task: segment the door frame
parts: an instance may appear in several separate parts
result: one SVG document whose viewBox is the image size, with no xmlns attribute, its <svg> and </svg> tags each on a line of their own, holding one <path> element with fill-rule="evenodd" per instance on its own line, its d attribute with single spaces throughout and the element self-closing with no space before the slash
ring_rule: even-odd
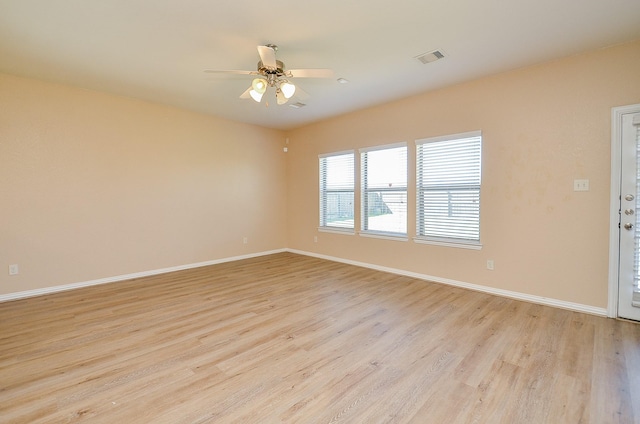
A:
<svg viewBox="0 0 640 424">
<path fill-rule="evenodd" d="M 618 318 L 618 312 L 619 258 L 620 236 L 619 226 L 620 220 L 621 184 L 622 172 L 621 164 L 622 140 L 622 115 L 640 113 L 640 104 L 635 104 L 612 108 L 611 133 L 611 177 L 610 200 L 609 265 L 608 290 L 608 299 L 607 316 L 613 318 Z"/>
</svg>

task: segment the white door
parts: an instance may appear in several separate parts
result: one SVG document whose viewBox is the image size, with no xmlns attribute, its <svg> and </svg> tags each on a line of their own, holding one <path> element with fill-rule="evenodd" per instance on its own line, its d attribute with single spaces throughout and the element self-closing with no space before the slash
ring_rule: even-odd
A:
<svg viewBox="0 0 640 424">
<path fill-rule="evenodd" d="M 640 321 L 640 173 L 640 104 L 633 107 L 617 108 L 618 114 L 614 113 L 614 131 L 618 138 L 620 145 L 620 159 L 619 173 L 620 177 L 619 204 L 619 218 L 618 230 L 619 244 L 618 303 L 617 308 L 619 317 Z"/>
</svg>

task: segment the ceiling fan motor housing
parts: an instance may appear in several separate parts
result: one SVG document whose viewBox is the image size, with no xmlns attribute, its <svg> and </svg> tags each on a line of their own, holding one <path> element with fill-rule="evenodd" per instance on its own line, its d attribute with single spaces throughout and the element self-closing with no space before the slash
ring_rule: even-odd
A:
<svg viewBox="0 0 640 424">
<path fill-rule="evenodd" d="M 259 61 L 257 65 L 258 71 L 261 74 L 265 76 L 269 74 L 274 74 L 278 76 L 280 76 L 284 75 L 284 64 L 281 60 L 276 60 L 276 68 L 269 68 L 264 65 L 262 61 Z"/>
<path fill-rule="evenodd" d="M 276 60 L 276 68 L 270 68 L 265 66 L 261 60 L 257 63 L 258 73 L 263 76 L 266 80 L 268 85 L 272 87 L 276 86 L 280 79 L 285 76 L 284 68 L 284 64 L 281 60 Z"/>
</svg>

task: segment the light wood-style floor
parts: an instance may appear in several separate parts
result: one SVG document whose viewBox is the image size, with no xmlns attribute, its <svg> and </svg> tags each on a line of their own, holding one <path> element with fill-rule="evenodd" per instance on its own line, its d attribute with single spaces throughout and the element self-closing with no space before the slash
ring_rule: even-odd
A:
<svg viewBox="0 0 640 424">
<path fill-rule="evenodd" d="M 0 422 L 7 423 L 343 423 L 640 423 L 640 325 L 531 304 L 319 259 L 285 253 L 0 304 Z"/>
</svg>

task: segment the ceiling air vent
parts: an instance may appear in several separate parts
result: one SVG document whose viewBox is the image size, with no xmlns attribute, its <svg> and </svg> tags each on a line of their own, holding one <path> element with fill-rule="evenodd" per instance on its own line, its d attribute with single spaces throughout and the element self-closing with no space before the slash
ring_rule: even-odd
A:
<svg viewBox="0 0 640 424">
<path fill-rule="evenodd" d="M 301 108 L 306 106 L 306 104 L 305 103 L 297 102 L 296 103 L 290 104 L 289 105 L 290 107 L 295 108 Z"/>
<path fill-rule="evenodd" d="M 436 61 L 445 57 L 444 51 L 440 50 L 435 50 L 430 52 L 429 52 L 416 56 L 415 58 L 423 64 L 431 63 L 432 62 Z"/>
</svg>

